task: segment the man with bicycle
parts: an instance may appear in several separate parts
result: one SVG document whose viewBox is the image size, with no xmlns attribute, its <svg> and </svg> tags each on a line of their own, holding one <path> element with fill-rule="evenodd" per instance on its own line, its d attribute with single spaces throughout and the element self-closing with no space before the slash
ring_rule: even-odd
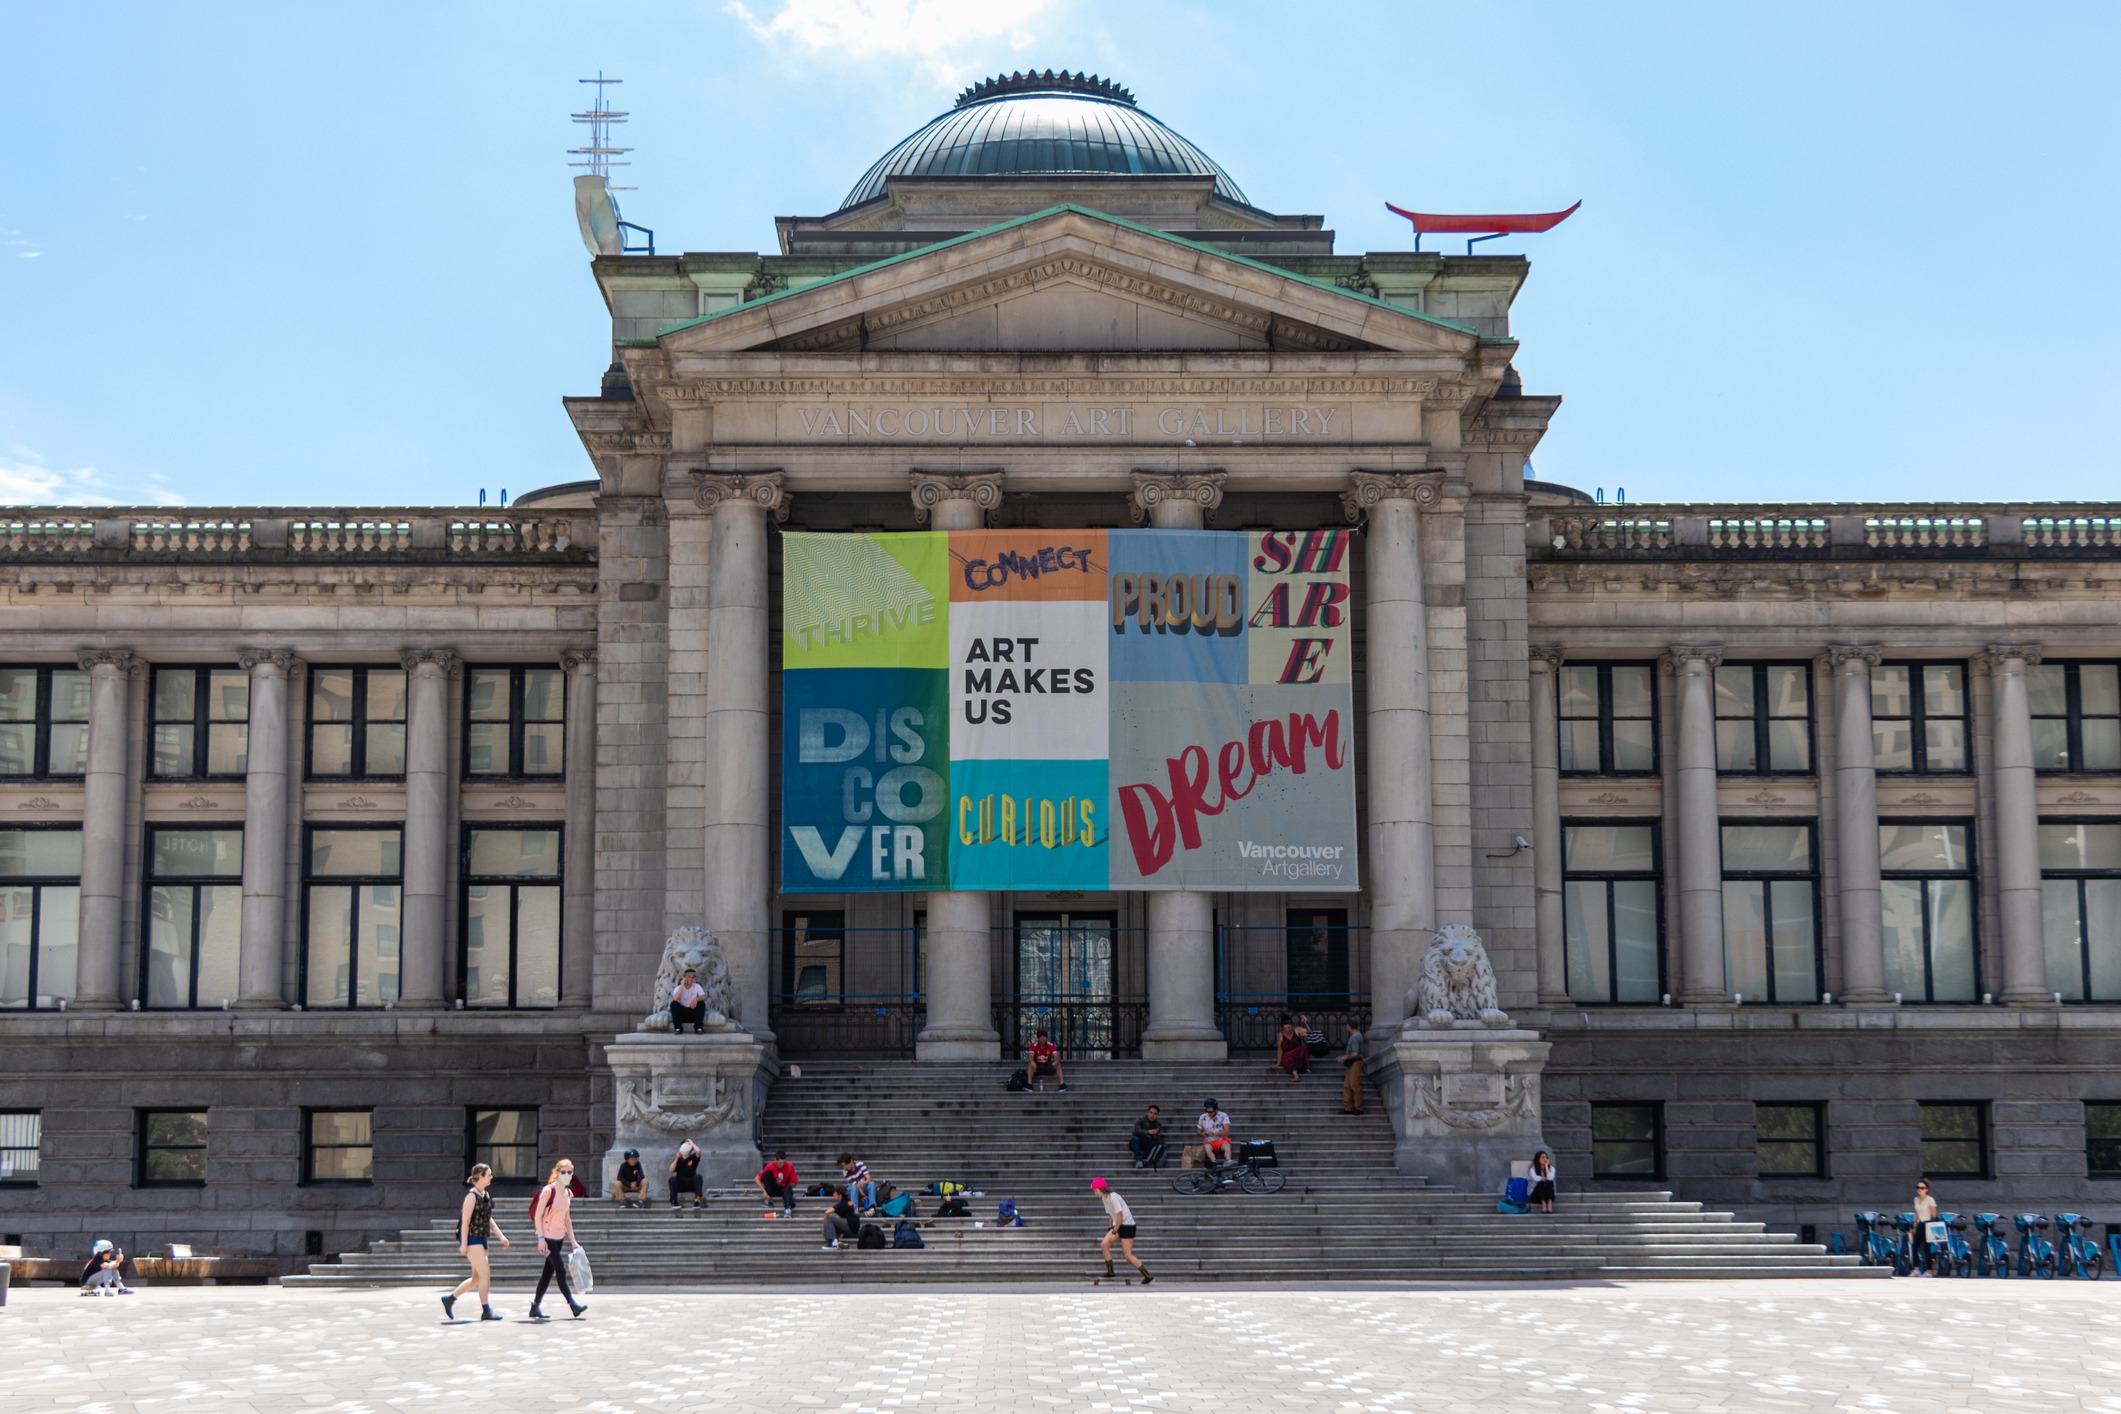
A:
<svg viewBox="0 0 2121 1414">
<path fill-rule="evenodd" d="M 1230 1161 L 1230 1117 L 1220 1110 L 1216 1098 L 1209 1097 L 1204 1100 L 1204 1111 L 1197 1120 L 1197 1129 L 1206 1158 L 1211 1167 L 1226 1166 Z"/>
</svg>

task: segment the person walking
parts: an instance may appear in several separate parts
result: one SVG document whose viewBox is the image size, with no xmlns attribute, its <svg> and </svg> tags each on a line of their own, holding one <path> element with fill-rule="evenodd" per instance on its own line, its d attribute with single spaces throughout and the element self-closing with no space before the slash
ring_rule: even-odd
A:
<svg viewBox="0 0 2121 1414">
<path fill-rule="evenodd" d="M 1526 1202 L 1537 1207 L 1540 1212 L 1550 1214 L 1554 1211 L 1556 1169 L 1549 1152 L 1541 1149 L 1532 1162 L 1528 1175 L 1530 1182 Z"/>
<path fill-rule="evenodd" d="M 1341 1114 L 1365 1114 L 1364 1079 L 1364 1036 L 1354 1019 L 1346 1021 L 1347 1040 L 1340 1058 L 1344 1068 Z"/>
<path fill-rule="evenodd" d="M 529 1312 L 530 1319 L 540 1321 L 548 1319 L 540 1309 L 550 1283 L 556 1278 L 560 1292 L 576 1319 L 586 1312 L 586 1305 L 576 1302 L 572 1294 L 567 1265 L 568 1250 L 580 1250 L 571 1219 L 573 1164 L 563 1158 L 555 1167 L 534 1205 L 533 1223 L 545 1260 Z"/>
<path fill-rule="evenodd" d="M 1120 1245 L 1123 1258 L 1140 1273 L 1144 1286 L 1155 1279 L 1135 1253 L 1133 1247 L 1139 1230 L 1129 1206 L 1104 1177 L 1095 1177 L 1091 1183 L 1092 1191 L 1100 1198 L 1108 1218 L 1108 1229 L 1100 1243 L 1100 1252 L 1104 1262 L 1105 1277 L 1115 1276 L 1112 1254 L 1112 1246 L 1116 1240 Z"/>
<path fill-rule="evenodd" d="M 1135 1168 L 1160 1169 L 1167 1150 L 1158 1106 L 1150 1104 L 1143 1116 L 1135 1121 L 1129 1141 Z"/>
<path fill-rule="evenodd" d="M 1914 1249 L 1914 1262 L 1913 1275 L 1920 1277 L 1928 1275 L 1931 1252 L 1928 1234 L 1928 1224 L 1938 1219 L 1939 1207 L 1926 1180 L 1917 1182 L 1913 1206 L 1914 1227 L 1911 1235 Z"/>
<path fill-rule="evenodd" d="M 441 1299 L 446 1318 L 453 1320 L 455 1301 L 471 1289 L 477 1289 L 481 1307 L 480 1321 L 502 1320 L 491 1308 L 491 1277 L 488 1245 L 496 1237 L 505 1249 L 512 1244 L 494 1220 L 493 1200 L 489 1190 L 493 1176 L 490 1166 L 482 1163 L 474 1165 L 467 1179 L 468 1190 L 460 1207 L 458 1228 L 460 1253 L 469 1263 L 472 1274 Z"/>
<path fill-rule="evenodd" d="M 701 1151 L 689 1136 L 681 1141 L 668 1168 L 670 1201 L 675 1212 L 682 1209 L 681 1195 L 690 1193 L 695 1209 L 703 1206 L 702 1186 L 698 1171 L 703 1156 Z"/>
</svg>

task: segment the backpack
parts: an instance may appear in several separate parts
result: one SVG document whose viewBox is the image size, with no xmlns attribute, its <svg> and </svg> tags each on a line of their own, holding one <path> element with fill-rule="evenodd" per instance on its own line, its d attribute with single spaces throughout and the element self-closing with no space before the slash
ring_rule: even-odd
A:
<svg viewBox="0 0 2121 1414">
<path fill-rule="evenodd" d="M 879 1204 L 879 1210 L 884 1216 L 892 1218 L 905 1218 L 915 1207 L 915 1197 L 909 1193 L 899 1193 Z"/>
<path fill-rule="evenodd" d="M 1024 1226 L 1025 1222 L 1015 1205 L 1013 1199 L 1002 1199 L 998 1206 L 998 1227 Z"/>
<path fill-rule="evenodd" d="M 925 1244 L 917 1225 L 910 1220 L 901 1220 L 896 1226 L 891 1244 L 894 1249 L 923 1249 Z"/>
<path fill-rule="evenodd" d="M 971 1209 L 968 1201 L 960 1196 L 953 1196 L 944 1200 L 937 1212 L 938 1217 L 964 1218 L 971 1216 Z"/>
<path fill-rule="evenodd" d="M 529 1220 L 532 1226 L 532 1234 L 534 1238 L 538 1235 L 536 1231 L 537 1215 L 539 1205 L 550 1185 L 544 1185 L 539 1188 L 532 1198 L 526 1211 Z"/>
<path fill-rule="evenodd" d="M 882 1229 L 873 1223 L 863 1223 L 860 1229 L 856 1243 L 858 1250 L 881 1250 L 889 1245 Z"/>
<path fill-rule="evenodd" d="M 926 1191 L 937 1196 L 947 1198 L 969 1192 L 968 1186 L 960 1182 L 944 1180 L 939 1180 L 928 1185 Z"/>
<path fill-rule="evenodd" d="M 1005 1089 L 1011 1093 L 1021 1093 L 1029 1088 L 1024 1070 L 1018 1069 L 1011 1072 L 1005 1083 Z"/>
</svg>

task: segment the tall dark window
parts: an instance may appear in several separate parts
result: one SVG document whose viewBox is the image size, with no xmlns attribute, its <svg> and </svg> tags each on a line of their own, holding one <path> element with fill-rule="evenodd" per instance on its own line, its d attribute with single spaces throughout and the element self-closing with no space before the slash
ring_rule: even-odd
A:
<svg viewBox="0 0 2121 1414">
<path fill-rule="evenodd" d="M 2044 822 L 2038 826 L 2038 851 L 2042 874 L 2043 925 L 2049 989 L 2068 1001 L 2121 1001 L 2121 823 L 2086 821 Z"/>
<path fill-rule="evenodd" d="M 559 776 L 563 771 L 565 689 L 564 672 L 558 667 L 475 668 L 467 672 L 465 773 L 470 776 L 524 777 Z"/>
<path fill-rule="evenodd" d="M 1744 823 L 1722 826 L 1723 914 L 1726 986 L 1744 1002 L 1803 1003 L 1819 1000 L 1816 906 L 1816 867 L 1811 824 Z"/>
<path fill-rule="evenodd" d="M 142 1187 L 165 1186 L 200 1186 L 206 1181 L 206 1155 L 209 1112 L 202 1110 L 140 1110 L 138 1116 L 136 1185 Z"/>
<path fill-rule="evenodd" d="M 241 777 L 246 771 L 250 674 L 238 668 L 160 667 L 153 670 L 152 707 L 153 717 L 151 775 L 163 778 Z"/>
<path fill-rule="evenodd" d="M 2121 772 L 2121 666 L 2113 663 L 2058 663 L 2031 666 L 2027 671 L 2036 769 L 2044 773 Z"/>
<path fill-rule="evenodd" d="M 1979 998 L 1974 860 L 1971 854 L 1971 826 L 1963 822 L 1886 822 L 1879 824 L 1883 924 L 1887 988 L 1906 1002 L 1973 1002 Z"/>
<path fill-rule="evenodd" d="M 1657 770 L 1655 664 L 1565 664 L 1558 670 L 1559 769 L 1567 774 L 1651 774 Z"/>
<path fill-rule="evenodd" d="M 82 836 L 80 828 L 0 829 L 0 1009 L 49 1008 L 76 997 Z"/>
<path fill-rule="evenodd" d="M 1967 1177 L 1978 1178 L 1987 1176 L 1987 1134 L 1985 1106 L 1976 1102 L 1923 1103 L 1919 1106 L 1923 1176 L 1932 1178 Z"/>
<path fill-rule="evenodd" d="M 1734 774 L 1803 774 L 1812 771 L 1810 671 L 1809 664 L 1741 663 L 1718 666 L 1714 672 L 1717 770 Z"/>
<path fill-rule="evenodd" d="M 17 666 L 0 668 L 0 777 L 77 778 L 85 773 L 91 675 L 74 668 Z"/>
<path fill-rule="evenodd" d="M 155 1008 L 218 1007 L 237 996 L 243 830 L 153 826 L 148 831 L 146 921 L 147 944 L 143 951 L 146 1005 Z"/>
<path fill-rule="evenodd" d="M 1965 666 L 1959 663 L 1885 663 L 1872 670 L 1871 679 L 1875 769 L 1885 773 L 1958 774 L 1969 771 Z"/>
<path fill-rule="evenodd" d="M 370 1110 L 312 1110 L 306 1112 L 304 1182 L 310 1184 L 352 1183 L 365 1184 L 373 1181 L 373 1116 Z"/>
<path fill-rule="evenodd" d="M 1570 999 L 1582 1003 L 1656 1003 L 1662 993 L 1657 828 L 1651 823 L 1563 823 L 1563 890 L 1566 974 Z"/>
<path fill-rule="evenodd" d="M 25 1111 L 0 1111 L 0 1186 L 33 1186 L 38 1183 L 41 1169 L 41 1113 L 33 1110 Z"/>
<path fill-rule="evenodd" d="M 464 865 L 463 989 L 467 1007 L 551 1008 L 559 1003 L 561 946 L 561 832 L 559 828 L 476 828 L 467 829 Z"/>
<path fill-rule="evenodd" d="M 304 996 L 307 1007 L 374 1007 L 396 1001 L 400 993 L 401 831 L 397 828 L 362 828 L 312 827 L 308 834 L 304 971 Z"/>
<path fill-rule="evenodd" d="M 1797 1177 L 1816 1178 L 1825 1176 L 1824 1107 L 1816 1104 L 1756 1104 L 1755 1113 L 1757 1175 L 1761 1177 Z"/>
<path fill-rule="evenodd" d="M 2121 1104 L 2109 1102 L 2087 1102 L 2084 1106 L 2086 1138 L 2086 1155 L 2088 1176 L 2096 1178 L 2121 1178 Z M 0 1117 L 0 1125 L 4 1125 L 6 1117 Z"/>
<path fill-rule="evenodd" d="M 1602 1178 L 1660 1178 L 1663 1173 L 1661 1106 L 1655 1104 L 1603 1103 L 1591 1105 L 1593 1177 Z"/>
<path fill-rule="evenodd" d="M 407 673 L 400 667 L 312 667 L 310 674 L 309 775 L 314 778 L 399 778 L 405 774 L 406 748 Z"/>
<path fill-rule="evenodd" d="M 491 1167 L 497 1183 L 534 1183 L 542 1176 L 539 1171 L 539 1112 L 534 1108 L 474 1109 L 468 1113 L 470 1164 L 484 1163 Z"/>
<path fill-rule="evenodd" d="M 782 992 L 790 1002 L 805 1004 L 839 1004 L 843 990 L 846 935 L 845 912 L 828 910 L 788 910 L 783 912 L 781 962 Z"/>
<path fill-rule="evenodd" d="M 1346 909 L 1292 908 L 1285 911 L 1286 992 L 1293 997 L 1343 999 L 1349 993 L 1348 916 Z"/>
</svg>

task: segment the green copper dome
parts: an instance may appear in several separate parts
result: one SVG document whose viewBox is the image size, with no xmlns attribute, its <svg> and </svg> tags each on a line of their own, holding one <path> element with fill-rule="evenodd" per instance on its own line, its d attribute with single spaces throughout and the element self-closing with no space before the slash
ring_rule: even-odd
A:
<svg viewBox="0 0 2121 1414">
<path fill-rule="evenodd" d="M 895 176 L 950 177 L 1037 175 L 1189 175 L 1213 177 L 1216 196 L 1245 206 L 1251 203 L 1225 171 L 1190 142 L 1136 106 L 1133 94 L 1109 79 L 1050 71 L 988 79 L 960 94 L 952 111 L 941 115 L 892 148 L 860 180 L 840 206 L 842 210 L 885 196 L 885 179 Z"/>
</svg>

